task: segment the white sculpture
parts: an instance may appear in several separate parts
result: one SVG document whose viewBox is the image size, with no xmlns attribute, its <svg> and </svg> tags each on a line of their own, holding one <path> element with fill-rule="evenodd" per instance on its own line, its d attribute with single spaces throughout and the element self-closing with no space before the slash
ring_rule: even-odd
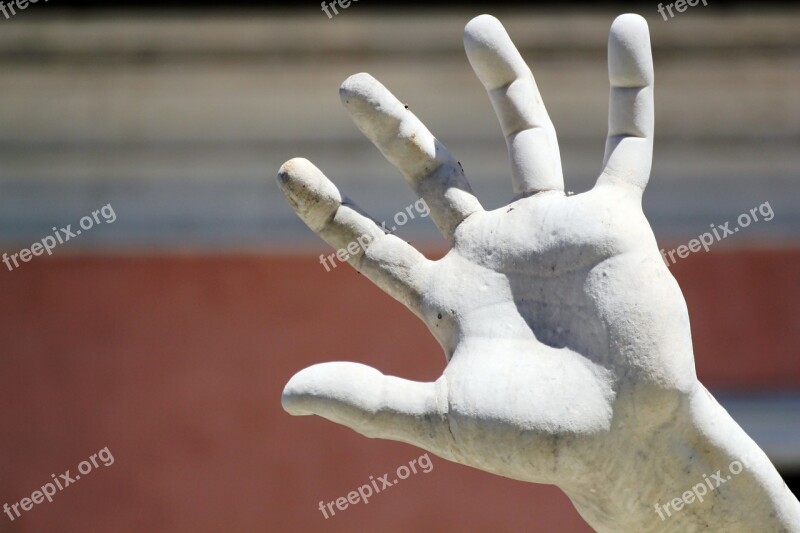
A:
<svg viewBox="0 0 800 533">
<path fill-rule="evenodd" d="M 557 485 L 567 494 L 583 518 L 597 531 L 775 531 L 800 531 L 800 505 L 765 455 L 696 379 L 687 309 L 678 285 L 662 261 L 656 241 L 640 205 L 649 176 L 653 143 L 653 71 L 647 23 L 635 14 L 616 18 L 609 36 L 610 118 L 603 170 L 593 190 L 566 197 L 556 136 L 532 75 L 499 21 L 485 14 L 467 24 L 463 38 L 470 63 L 489 93 L 508 143 L 516 201 L 487 213 L 472 193 L 459 164 L 411 112 L 369 74 L 357 74 L 343 82 L 340 98 L 360 129 L 398 169 L 431 210 L 432 219 L 453 247 L 443 259 L 431 262 L 403 240 L 387 233 L 344 197 L 318 169 L 305 159 L 291 159 L 279 171 L 278 183 L 303 221 L 337 250 L 358 239 L 369 244 L 349 258 L 349 263 L 422 319 L 443 348 L 448 362 L 441 378 L 432 383 L 419 383 L 385 375 L 365 365 L 342 362 L 319 364 L 297 373 L 285 387 L 282 406 L 293 415 L 316 414 L 368 436 L 411 443 L 446 459 L 518 480 Z"/>
</svg>

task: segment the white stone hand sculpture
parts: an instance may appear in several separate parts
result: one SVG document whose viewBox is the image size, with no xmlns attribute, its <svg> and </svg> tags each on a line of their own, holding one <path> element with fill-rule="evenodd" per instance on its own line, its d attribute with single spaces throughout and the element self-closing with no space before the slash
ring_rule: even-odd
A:
<svg viewBox="0 0 800 533">
<path fill-rule="evenodd" d="M 647 22 L 637 15 L 623 15 L 613 23 L 609 39 L 610 119 L 603 170 L 593 190 L 574 196 L 565 196 L 556 136 L 532 75 L 500 22 L 485 14 L 468 23 L 463 37 L 469 60 L 489 94 L 508 144 L 516 200 L 502 209 L 486 212 L 472 193 L 459 164 L 411 112 L 369 74 L 356 74 L 340 87 L 341 100 L 359 128 L 399 170 L 431 210 L 431 216 L 452 247 L 444 258 L 431 262 L 400 238 L 387 234 L 352 203 L 309 161 L 295 158 L 282 166 L 277 182 L 303 221 L 337 250 L 358 239 L 369 243 L 348 262 L 422 319 L 444 349 L 448 365 L 435 383 L 420 383 L 387 376 L 365 365 L 340 362 L 319 364 L 297 373 L 286 386 L 282 406 L 293 415 L 317 414 L 367 436 L 408 442 L 447 459 L 521 481 L 555 484 L 568 495 L 584 519 L 598 531 L 800 531 L 800 506 L 764 454 L 696 379 L 687 309 L 678 285 L 662 261 L 656 241 L 640 205 L 649 176 L 653 142 L 653 71 Z M 660 508 L 737 459 L 747 460 L 744 471 L 690 505 Z"/>
</svg>

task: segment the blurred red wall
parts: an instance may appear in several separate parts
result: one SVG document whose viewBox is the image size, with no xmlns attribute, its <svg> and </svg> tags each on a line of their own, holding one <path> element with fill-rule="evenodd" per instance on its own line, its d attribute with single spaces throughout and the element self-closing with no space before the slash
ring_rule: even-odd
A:
<svg viewBox="0 0 800 533">
<path fill-rule="evenodd" d="M 112 466 L 99 468 L 13 522 L 0 513 L 0 531 L 206 532 L 406 531 L 590 531 L 557 488 L 525 484 L 488 475 L 433 457 L 433 471 L 414 475 L 395 486 L 326 520 L 318 509 L 319 500 L 333 500 L 421 455 L 421 451 L 403 444 L 369 440 L 317 417 L 293 418 L 280 407 L 281 388 L 294 372 L 319 361 L 348 360 L 371 364 L 386 373 L 423 381 L 437 378 L 445 358 L 423 325 L 412 315 L 348 267 L 327 273 L 313 256 L 188 256 L 64 256 L 35 260 L 14 271 L 0 273 L 0 350 L 0 403 L 3 421 L 0 436 L 0 504 L 17 502 L 60 473 L 107 446 L 116 460 Z M 800 280 L 800 250 L 736 250 L 693 255 L 672 267 L 690 307 L 699 377 L 710 387 L 743 390 L 800 389 Z"/>
</svg>

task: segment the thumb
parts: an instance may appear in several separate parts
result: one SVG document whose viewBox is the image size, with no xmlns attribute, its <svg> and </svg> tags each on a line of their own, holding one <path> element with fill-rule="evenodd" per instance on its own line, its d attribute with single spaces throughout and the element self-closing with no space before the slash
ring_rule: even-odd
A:
<svg viewBox="0 0 800 533">
<path fill-rule="evenodd" d="M 446 381 L 442 378 L 432 383 L 416 382 L 385 375 L 373 368 L 362 364 L 342 362 L 332 362 L 311 366 L 294 375 L 287 384 L 282 395 L 282 406 L 288 413 L 298 416 L 314 414 L 351 428 L 355 431 L 370 438 L 380 438 L 404 442 L 423 448 L 448 459 L 452 458 L 454 442 L 448 426 Z"/>
</svg>

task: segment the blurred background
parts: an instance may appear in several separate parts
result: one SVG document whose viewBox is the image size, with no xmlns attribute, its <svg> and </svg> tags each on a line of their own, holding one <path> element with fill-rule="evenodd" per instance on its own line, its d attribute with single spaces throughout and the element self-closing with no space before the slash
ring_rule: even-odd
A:
<svg viewBox="0 0 800 533">
<path fill-rule="evenodd" d="M 0 531 L 28 532 L 55 531 L 589 531 L 560 490 L 503 479 L 433 458 L 433 468 L 327 519 L 317 508 L 420 456 L 420 451 L 404 444 L 370 440 L 319 418 L 291 418 L 280 408 L 280 392 L 292 373 L 329 359 L 358 361 L 406 378 L 432 381 L 445 365 L 440 350 L 421 322 L 347 267 L 325 271 L 318 254 L 332 252 L 293 215 L 273 179 L 285 159 L 307 156 L 369 213 L 388 222 L 416 200 L 399 175 L 357 130 L 340 105 L 337 88 L 348 75 L 366 70 L 382 81 L 458 156 L 485 207 L 498 208 L 512 197 L 505 144 L 492 109 L 462 50 L 461 31 L 470 18 L 487 11 L 499 17 L 531 66 L 558 132 L 567 188 L 577 193 L 590 188 L 600 170 L 607 124 L 606 38 L 613 17 L 627 10 L 642 14 L 650 23 L 656 71 L 656 142 L 654 168 L 643 206 L 662 248 L 670 250 L 768 203 L 775 218 L 758 221 L 671 266 L 689 304 L 698 376 L 768 454 L 796 494 L 800 492 L 800 113 L 800 9 L 751 2 L 699 4 L 664 20 L 656 3 L 406 2 L 396 4 L 361 0 L 329 18 L 315 1 L 284 4 L 137 2 L 136 9 L 124 4 L 37 2 L 0 22 L 0 248 L 10 256 L 110 205 L 116 219 L 96 217 L 91 228 L 16 268 L 0 263 L 0 503 L 13 504 L 106 446 L 115 459 L 13 521 L 0 513 Z M 397 232 L 433 257 L 446 249 L 430 220 L 417 217 Z"/>
</svg>

